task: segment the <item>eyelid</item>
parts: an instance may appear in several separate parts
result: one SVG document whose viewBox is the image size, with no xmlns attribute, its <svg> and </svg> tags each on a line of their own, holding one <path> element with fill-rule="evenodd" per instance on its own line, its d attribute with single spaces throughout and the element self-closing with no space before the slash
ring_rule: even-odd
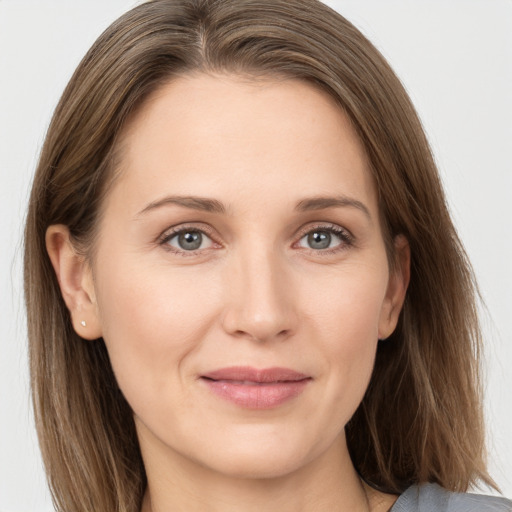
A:
<svg viewBox="0 0 512 512">
<path fill-rule="evenodd" d="M 309 223 L 305 226 L 301 227 L 298 233 L 298 236 L 301 237 L 312 232 L 316 230 L 324 230 L 343 233 L 350 238 L 354 238 L 351 232 L 346 228 L 334 223 L 318 221 Z"/>
<path fill-rule="evenodd" d="M 221 245 L 217 240 L 213 230 L 210 226 L 200 223 L 191 223 L 181 224 L 168 228 L 159 235 L 156 241 L 158 245 L 163 246 L 170 252 L 181 254 L 189 257 L 210 249 L 199 249 L 191 251 L 180 250 L 168 244 L 169 240 L 183 232 L 190 231 L 196 231 L 201 233 L 211 239 L 213 244 L 217 246 Z"/>
<path fill-rule="evenodd" d="M 303 227 L 297 235 L 298 239 L 293 245 L 297 245 L 305 236 L 315 231 L 327 231 L 332 233 L 340 238 L 342 242 L 337 247 L 322 249 L 316 249 L 301 247 L 299 248 L 317 255 L 327 255 L 345 250 L 355 244 L 355 237 L 348 229 L 341 226 L 340 225 L 327 222 L 315 222 Z"/>
</svg>

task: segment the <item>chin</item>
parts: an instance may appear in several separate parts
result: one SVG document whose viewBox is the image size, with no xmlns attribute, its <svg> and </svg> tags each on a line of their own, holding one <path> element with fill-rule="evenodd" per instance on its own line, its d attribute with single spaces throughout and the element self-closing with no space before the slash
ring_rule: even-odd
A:
<svg viewBox="0 0 512 512">
<path fill-rule="evenodd" d="M 221 453 L 216 450 L 208 452 L 209 465 L 203 456 L 203 461 L 211 469 L 226 476 L 251 479 L 271 479 L 283 477 L 299 470 L 321 454 L 320 446 L 315 450 L 307 443 L 295 442 L 290 438 L 285 440 L 277 437 L 272 439 L 253 441 L 246 438 L 243 443 L 239 436 L 237 441 L 225 443 Z"/>
<path fill-rule="evenodd" d="M 246 479 L 261 480 L 274 479 L 284 477 L 297 471 L 305 465 L 306 461 L 300 459 L 295 456 L 291 456 L 287 457 L 285 453 L 268 455 L 260 453 L 256 454 L 247 454 L 239 455 L 237 458 L 223 461 L 217 459 L 214 470 L 228 477 Z"/>
</svg>

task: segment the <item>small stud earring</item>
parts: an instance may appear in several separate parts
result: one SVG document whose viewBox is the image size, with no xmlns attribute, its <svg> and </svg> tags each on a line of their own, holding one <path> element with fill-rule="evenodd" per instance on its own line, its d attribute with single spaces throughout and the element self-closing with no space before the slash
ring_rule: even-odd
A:
<svg viewBox="0 0 512 512">
<path fill-rule="evenodd" d="M 86 327 L 86 322 L 83 320 L 80 322 L 83 327 Z"/>
</svg>

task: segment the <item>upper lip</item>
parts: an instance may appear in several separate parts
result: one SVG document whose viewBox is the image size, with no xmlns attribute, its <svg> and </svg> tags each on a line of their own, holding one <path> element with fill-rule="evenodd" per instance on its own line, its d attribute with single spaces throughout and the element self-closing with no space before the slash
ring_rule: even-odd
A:
<svg viewBox="0 0 512 512">
<path fill-rule="evenodd" d="M 288 368 L 278 367 L 259 369 L 247 366 L 233 366 L 215 370 L 201 375 L 201 377 L 213 380 L 240 381 L 260 383 L 289 382 L 299 381 L 310 378 L 310 376 Z"/>
</svg>

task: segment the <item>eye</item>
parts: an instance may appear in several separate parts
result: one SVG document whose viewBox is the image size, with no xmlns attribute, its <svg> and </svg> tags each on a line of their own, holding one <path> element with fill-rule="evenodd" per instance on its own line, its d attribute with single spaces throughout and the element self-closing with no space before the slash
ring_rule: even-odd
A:
<svg viewBox="0 0 512 512">
<path fill-rule="evenodd" d="M 352 237 L 348 232 L 338 227 L 332 226 L 327 227 L 319 227 L 309 231 L 299 241 L 298 246 L 308 249 L 312 249 L 316 251 L 320 251 L 328 249 L 340 249 L 352 244 Z"/>
<path fill-rule="evenodd" d="M 202 231 L 195 229 L 182 229 L 182 230 L 174 232 L 165 237 L 162 243 L 166 244 L 179 252 L 180 251 L 190 252 L 209 248 L 213 246 L 213 240 Z"/>
</svg>

